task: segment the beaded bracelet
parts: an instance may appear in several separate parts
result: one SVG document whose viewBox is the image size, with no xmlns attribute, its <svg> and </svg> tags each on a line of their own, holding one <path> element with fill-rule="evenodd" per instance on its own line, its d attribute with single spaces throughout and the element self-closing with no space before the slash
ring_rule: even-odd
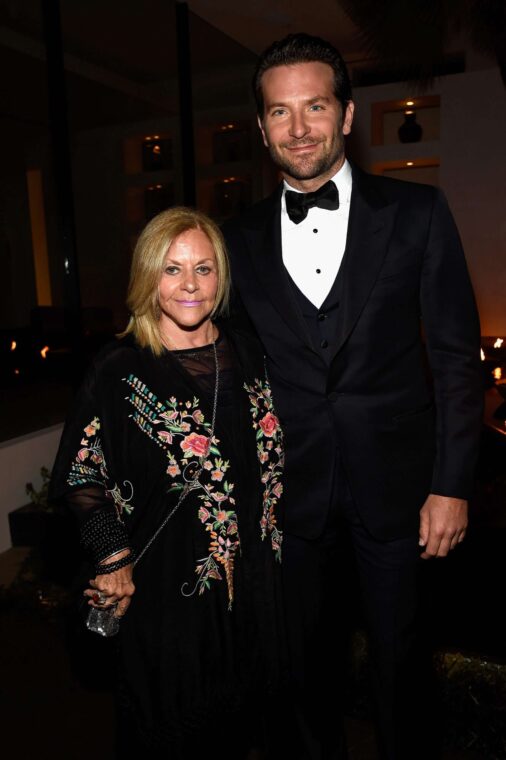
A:
<svg viewBox="0 0 506 760">
<path fill-rule="evenodd" d="M 87 550 L 92 554 L 96 565 L 97 565 L 105 559 L 129 547 L 130 542 L 128 533 L 124 525 L 118 519 L 116 513 L 111 510 L 105 509 L 99 509 L 94 512 L 84 524 L 81 529 L 81 534 L 82 542 Z"/>
<path fill-rule="evenodd" d="M 105 565 L 103 564 L 96 566 L 96 574 L 101 575 L 108 574 L 116 571 L 128 565 L 133 563 L 135 559 L 133 551 L 131 551 L 128 555 L 114 562 Z"/>
</svg>

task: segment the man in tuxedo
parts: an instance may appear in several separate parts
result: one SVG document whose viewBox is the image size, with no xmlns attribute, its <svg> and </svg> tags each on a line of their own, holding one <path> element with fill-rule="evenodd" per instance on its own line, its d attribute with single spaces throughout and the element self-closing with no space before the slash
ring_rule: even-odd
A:
<svg viewBox="0 0 506 760">
<path fill-rule="evenodd" d="M 334 668 L 341 620 L 347 615 L 342 598 L 349 579 L 341 564 L 343 535 L 348 537 L 355 558 L 370 637 L 381 756 L 390 760 L 436 757 L 423 697 L 417 583 L 421 559 L 444 557 L 463 540 L 482 417 L 479 321 L 458 233 L 442 193 L 435 188 L 365 174 L 345 159 L 344 137 L 351 132 L 354 113 L 349 76 L 340 54 L 325 40 L 298 33 L 273 44 L 259 59 L 254 82 L 261 136 L 284 180 L 273 195 L 225 225 L 236 295 L 264 344 L 275 403 L 284 430 L 286 449 L 283 560 L 289 642 L 292 656 L 295 700 L 294 745 L 287 755 L 294 758 L 341 758 L 347 755 L 338 727 L 336 701 L 322 698 L 323 688 L 337 694 L 342 686 Z"/>
</svg>

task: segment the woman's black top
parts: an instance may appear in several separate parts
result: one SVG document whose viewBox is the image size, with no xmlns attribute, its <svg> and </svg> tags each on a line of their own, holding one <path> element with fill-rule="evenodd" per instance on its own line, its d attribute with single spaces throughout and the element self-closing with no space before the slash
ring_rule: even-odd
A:
<svg viewBox="0 0 506 760">
<path fill-rule="evenodd" d="M 169 747 L 183 735 L 204 730 L 247 700 L 277 684 L 283 655 L 280 586 L 281 533 L 279 523 L 283 459 L 282 436 L 273 406 L 261 348 L 248 336 L 222 329 L 216 345 L 219 364 L 218 403 L 214 436 L 210 439 L 215 383 L 215 358 L 212 346 L 154 356 L 150 349 L 141 349 L 132 338 L 121 339 L 97 357 L 79 394 L 77 404 L 66 425 L 53 472 L 52 497 L 68 502 L 79 518 L 85 543 L 97 562 L 127 545 L 139 553 L 174 505 L 207 451 L 198 486 L 190 492 L 134 570 L 135 595 L 123 620 L 119 637 L 122 702 L 146 747 Z"/>
</svg>

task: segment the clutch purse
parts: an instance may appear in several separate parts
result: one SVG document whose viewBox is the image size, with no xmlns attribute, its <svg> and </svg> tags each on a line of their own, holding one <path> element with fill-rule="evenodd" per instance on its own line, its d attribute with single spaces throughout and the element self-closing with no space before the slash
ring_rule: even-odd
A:
<svg viewBox="0 0 506 760">
<path fill-rule="evenodd" d="M 89 612 L 86 621 L 86 627 L 91 631 L 105 637 L 111 637 L 117 634 L 119 630 L 120 619 L 114 615 L 117 605 L 113 604 L 103 608 L 92 607 Z"/>
</svg>

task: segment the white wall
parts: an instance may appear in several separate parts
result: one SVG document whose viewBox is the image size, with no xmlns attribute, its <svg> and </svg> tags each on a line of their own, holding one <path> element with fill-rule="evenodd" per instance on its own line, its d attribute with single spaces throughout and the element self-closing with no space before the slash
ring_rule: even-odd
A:
<svg viewBox="0 0 506 760">
<path fill-rule="evenodd" d="M 29 499 L 25 491 L 26 482 L 32 482 L 36 490 L 41 486 L 40 470 L 43 465 L 51 469 L 55 458 L 63 426 L 59 424 L 0 444 L 0 481 L 2 485 L 2 495 L 0 501 L 0 552 L 6 550 L 11 547 L 10 534 L 8 520 L 8 513 L 14 509 L 28 503 Z"/>
<path fill-rule="evenodd" d="M 447 196 L 461 234 L 479 306 L 483 335 L 506 336 L 506 89 L 503 85 L 497 67 L 450 76 L 437 80 L 428 94 L 439 94 L 441 98 L 440 141 L 407 145 L 371 147 L 371 104 L 377 102 L 413 97 L 418 94 L 406 85 L 398 83 L 355 89 L 354 96 L 356 107 L 353 146 L 358 162 L 368 170 L 376 161 L 412 158 L 410 154 L 417 156 L 440 157 L 439 184 Z"/>
</svg>

